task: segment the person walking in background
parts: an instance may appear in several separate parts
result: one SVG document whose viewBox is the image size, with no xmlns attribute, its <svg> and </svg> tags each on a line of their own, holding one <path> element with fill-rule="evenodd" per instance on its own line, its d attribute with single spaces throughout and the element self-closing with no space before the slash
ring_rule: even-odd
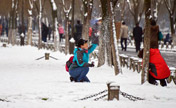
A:
<svg viewBox="0 0 176 108">
<path fill-rule="evenodd" d="M 59 26 L 58 30 L 59 30 L 60 42 L 62 41 L 64 37 L 63 38 L 64 33 L 64 29 L 62 25 L 63 24 L 59 24 Z"/>
<path fill-rule="evenodd" d="M 1 22 L 0 25 L 0 36 L 1 36 L 3 28 Z"/>
<path fill-rule="evenodd" d="M 169 32 L 166 36 L 166 38 L 164 39 L 164 43 L 165 45 L 168 41 L 170 45 L 171 43 L 170 39 L 170 35 Z"/>
<path fill-rule="evenodd" d="M 136 52 L 140 51 L 140 48 L 142 40 L 142 36 L 143 32 L 142 27 L 139 26 L 139 23 L 137 23 L 135 28 L 133 30 L 133 35 L 135 40 Z"/>
<path fill-rule="evenodd" d="M 123 50 L 126 51 L 127 49 L 127 45 L 128 31 L 128 27 L 127 27 L 125 22 L 122 22 L 121 31 L 121 36 L 120 34 L 121 40 L 121 44 L 122 52 Z M 125 43 L 125 47 L 124 48 L 123 43 Z"/>
<path fill-rule="evenodd" d="M 89 41 L 91 41 L 92 33 L 92 27 L 89 27 Z"/>
<path fill-rule="evenodd" d="M 80 38 L 81 40 L 82 34 L 82 25 L 80 21 L 81 20 L 78 20 L 76 25 L 75 26 L 75 38 L 76 44 Z"/>
<path fill-rule="evenodd" d="M 48 28 L 43 22 L 42 25 L 42 41 L 47 42 L 47 37 L 49 29 Z"/>
</svg>

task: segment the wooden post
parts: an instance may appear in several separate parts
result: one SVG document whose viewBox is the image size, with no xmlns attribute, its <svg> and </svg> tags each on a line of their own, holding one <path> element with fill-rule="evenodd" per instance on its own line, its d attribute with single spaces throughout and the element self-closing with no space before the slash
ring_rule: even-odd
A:
<svg viewBox="0 0 176 108">
<path fill-rule="evenodd" d="M 166 42 L 166 49 L 168 49 L 169 43 L 170 42 Z"/>
<path fill-rule="evenodd" d="M 108 88 L 108 100 L 113 100 L 114 98 L 118 100 L 119 100 L 119 96 L 120 86 L 117 85 L 112 83 L 109 83 L 107 84 Z"/>
<path fill-rule="evenodd" d="M 1 46 L 6 47 L 6 44 L 5 43 Z"/>
<path fill-rule="evenodd" d="M 49 60 L 50 53 L 45 53 L 45 60 Z"/>
</svg>

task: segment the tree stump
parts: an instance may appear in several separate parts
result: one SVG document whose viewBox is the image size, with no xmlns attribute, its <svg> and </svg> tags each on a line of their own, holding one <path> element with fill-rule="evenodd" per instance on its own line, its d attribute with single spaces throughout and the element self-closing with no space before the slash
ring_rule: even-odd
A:
<svg viewBox="0 0 176 108">
<path fill-rule="evenodd" d="M 142 60 L 140 60 L 142 59 L 138 60 L 138 73 L 140 73 L 142 69 Z"/>
<path fill-rule="evenodd" d="M 7 47 L 7 45 L 5 43 L 1 46 L 6 47 Z"/>
<path fill-rule="evenodd" d="M 136 69 L 137 70 L 138 65 L 137 61 L 138 63 L 138 58 L 133 58 L 133 71 L 134 73 Z"/>
<path fill-rule="evenodd" d="M 172 50 L 174 48 L 174 44 L 172 42 L 171 47 Z"/>
<path fill-rule="evenodd" d="M 119 96 L 120 86 L 119 86 L 114 83 L 109 83 L 107 84 L 108 88 L 108 100 L 113 100 L 114 98 L 118 100 L 119 100 Z"/>
<path fill-rule="evenodd" d="M 133 57 L 130 57 L 130 71 L 132 69 L 133 65 Z"/>
<path fill-rule="evenodd" d="M 50 54 L 51 53 L 45 53 L 45 60 L 49 60 Z"/>
<path fill-rule="evenodd" d="M 169 46 L 169 42 L 166 42 L 166 48 L 167 50 Z"/>
<path fill-rule="evenodd" d="M 171 73 L 169 77 L 167 79 L 168 84 L 169 83 L 173 80 L 176 85 L 176 68 L 172 67 L 168 68 L 170 69 Z"/>
</svg>

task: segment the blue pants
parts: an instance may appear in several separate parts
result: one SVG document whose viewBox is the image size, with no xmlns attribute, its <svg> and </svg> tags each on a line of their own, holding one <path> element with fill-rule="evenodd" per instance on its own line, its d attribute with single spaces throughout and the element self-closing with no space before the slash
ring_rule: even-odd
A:
<svg viewBox="0 0 176 108">
<path fill-rule="evenodd" d="M 79 67 L 77 68 L 76 68 L 70 71 L 69 73 L 71 77 L 72 77 L 79 82 L 81 81 L 90 82 L 86 75 L 87 75 L 87 74 L 89 70 L 89 68 L 87 67 Z"/>
<path fill-rule="evenodd" d="M 121 38 L 121 44 L 122 52 L 123 50 L 126 51 L 127 47 L 127 38 Z M 123 41 L 125 44 L 125 48 L 123 45 Z"/>
</svg>

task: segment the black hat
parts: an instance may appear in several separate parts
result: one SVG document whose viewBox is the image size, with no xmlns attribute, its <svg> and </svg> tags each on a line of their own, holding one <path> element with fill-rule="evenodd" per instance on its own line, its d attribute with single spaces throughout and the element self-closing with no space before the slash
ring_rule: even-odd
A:
<svg viewBox="0 0 176 108">
<path fill-rule="evenodd" d="M 82 45 L 83 45 L 88 42 L 86 41 L 88 40 L 81 39 L 79 39 L 76 46 L 79 47 Z"/>
</svg>

